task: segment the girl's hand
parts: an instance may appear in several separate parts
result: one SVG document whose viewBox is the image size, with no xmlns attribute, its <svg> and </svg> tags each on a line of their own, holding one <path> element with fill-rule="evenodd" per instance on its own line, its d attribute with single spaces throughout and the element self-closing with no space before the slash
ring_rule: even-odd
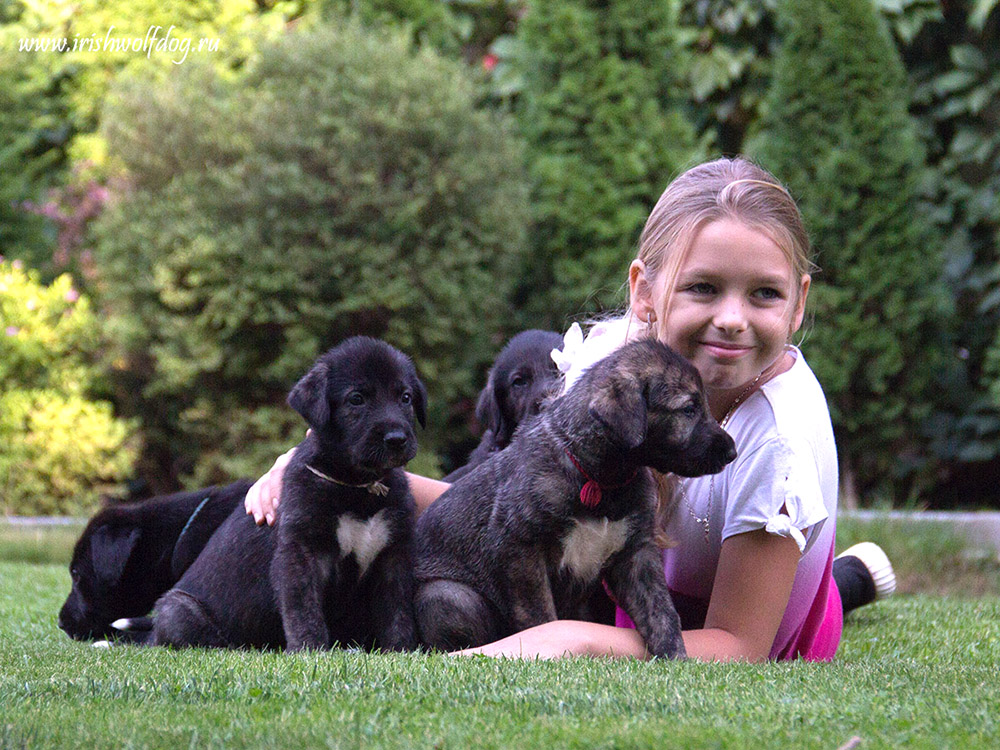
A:
<svg viewBox="0 0 1000 750">
<path fill-rule="evenodd" d="M 282 480 L 285 469 L 296 449 L 292 448 L 284 454 L 278 457 L 271 469 L 255 482 L 247 493 L 244 504 L 247 514 L 253 516 L 257 525 L 261 525 L 265 522 L 269 525 L 273 525 L 281 493 Z"/>
</svg>

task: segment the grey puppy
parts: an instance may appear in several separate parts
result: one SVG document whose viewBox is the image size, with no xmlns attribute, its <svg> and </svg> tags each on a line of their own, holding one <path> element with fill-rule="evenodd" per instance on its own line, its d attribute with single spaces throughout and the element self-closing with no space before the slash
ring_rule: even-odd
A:
<svg viewBox="0 0 1000 750">
<path fill-rule="evenodd" d="M 732 440 L 710 415 L 702 383 L 694 366 L 655 340 L 630 343 L 591 367 L 569 391 L 516 433 L 509 447 L 493 455 L 449 488 L 418 520 L 416 538 L 417 622 L 422 642 L 433 648 L 448 650 L 477 646 L 557 618 L 574 618 L 604 580 L 619 604 L 631 617 L 652 656 L 685 657 L 680 624 L 665 581 L 660 551 L 654 542 L 655 489 L 647 467 L 688 477 L 718 472 L 737 455 Z"/>
<path fill-rule="evenodd" d="M 409 358 L 382 341 L 354 336 L 323 355 L 289 394 L 288 401 L 308 422 L 312 430 L 295 452 L 284 473 L 280 505 L 275 528 L 257 527 L 240 505 L 221 526 L 174 587 L 158 600 L 152 617 L 116 623 L 128 640 L 149 645 L 286 648 L 291 650 L 328 648 L 335 643 L 398 650 L 417 646 L 413 610 L 412 540 L 414 503 L 401 467 L 417 453 L 413 420 L 425 423 L 426 393 Z"/>
</svg>

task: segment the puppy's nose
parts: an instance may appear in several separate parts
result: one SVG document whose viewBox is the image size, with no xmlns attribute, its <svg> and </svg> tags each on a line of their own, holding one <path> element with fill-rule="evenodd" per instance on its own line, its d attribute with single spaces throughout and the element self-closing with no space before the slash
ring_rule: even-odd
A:
<svg viewBox="0 0 1000 750">
<path fill-rule="evenodd" d="M 391 450 L 397 451 L 405 447 L 407 440 L 407 436 L 403 430 L 394 430 L 387 432 L 384 436 L 383 441 L 387 448 Z"/>
<path fill-rule="evenodd" d="M 724 457 L 724 463 L 728 464 L 735 460 L 738 454 L 733 440 L 730 436 L 726 435 L 724 437 L 724 448 L 725 452 Z"/>
</svg>

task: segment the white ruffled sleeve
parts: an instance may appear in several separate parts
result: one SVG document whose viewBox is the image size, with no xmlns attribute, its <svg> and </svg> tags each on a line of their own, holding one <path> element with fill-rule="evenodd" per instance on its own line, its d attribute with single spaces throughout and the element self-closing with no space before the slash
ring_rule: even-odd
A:
<svg viewBox="0 0 1000 750">
<path fill-rule="evenodd" d="M 758 446 L 748 455 L 738 457 L 735 463 L 726 470 L 730 475 L 724 525 L 722 535 L 723 539 L 736 534 L 762 529 L 770 533 L 794 539 L 802 555 L 808 550 L 829 514 L 824 503 L 815 459 L 807 445 L 796 445 L 784 438 L 775 437 Z"/>
</svg>

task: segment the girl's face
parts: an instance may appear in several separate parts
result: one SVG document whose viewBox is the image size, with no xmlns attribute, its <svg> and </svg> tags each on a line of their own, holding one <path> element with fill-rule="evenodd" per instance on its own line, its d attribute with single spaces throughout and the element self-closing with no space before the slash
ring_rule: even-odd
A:
<svg viewBox="0 0 1000 750">
<path fill-rule="evenodd" d="M 633 311 L 641 321 L 652 312 L 659 339 L 686 357 L 700 370 L 714 412 L 718 418 L 756 377 L 778 361 L 789 339 L 802 323 L 810 276 L 796 278 L 791 265 L 778 245 L 767 235 L 736 220 L 722 219 L 705 224 L 695 235 L 675 281 L 671 297 L 662 278 L 645 279 L 645 268 L 636 260 L 629 272 Z M 670 296 L 670 310 L 663 307 Z"/>
</svg>

